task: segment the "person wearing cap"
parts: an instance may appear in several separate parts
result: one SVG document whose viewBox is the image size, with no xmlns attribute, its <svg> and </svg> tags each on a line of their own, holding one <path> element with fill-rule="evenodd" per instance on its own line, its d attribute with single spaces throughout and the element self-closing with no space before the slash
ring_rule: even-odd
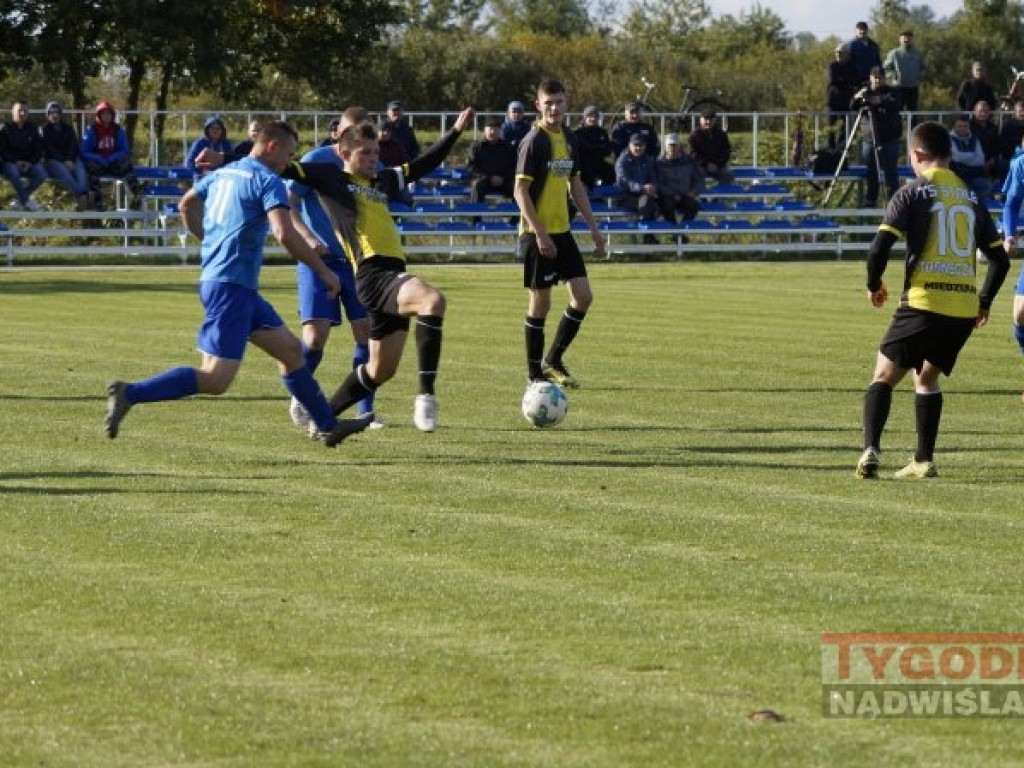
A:
<svg viewBox="0 0 1024 768">
<path fill-rule="evenodd" d="M 507 198 L 513 198 L 516 161 L 516 150 L 511 144 L 500 136 L 501 117 L 490 117 L 485 120 L 483 137 L 472 144 L 467 156 L 466 166 L 470 173 L 470 202 L 484 202 L 487 194 L 499 194 Z"/>
<path fill-rule="evenodd" d="M 42 127 L 41 132 L 45 168 L 50 177 L 60 182 L 75 198 L 77 211 L 86 211 L 89 205 L 87 172 L 80 156 L 79 137 L 71 124 L 63 119 L 63 111 L 59 102 L 52 101 L 46 104 L 46 121 Z"/>
<path fill-rule="evenodd" d="M 998 104 L 998 100 L 992 86 L 984 78 L 985 71 L 983 64 L 979 61 L 973 61 L 972 66 L 972 74 L 970 79 L 963 81 L 959 87 L 957 95 L 957 104 L 962 111 L 969 112 L 973 110 L 975 104 L 980 100 L 984 100 L 988 103 L 991 110 L 995 110 Z"/>
<path fill-rule="evenodd" d="M 197 181 L 208 171 L 201 167 L 197 167 L 196 160 L 204 149 L 209 148 L 214 152 L 227 154 L 231 152 L 233 144 L 228 138 L 225 124 L 219 115 L 213 114 L 206 119 L 203 126 L 203 135 L 193 142 L 186 157 L 185 164 L 193 173 L 193 181 Z"/>
<path fill-rule="evenodd" d="M 641 119 L 643 106 L 640 102 L 634 101 L 626 104 L 623 119 L 612 128 L 611 137 L 614 144 L 614 152 L 617 158 L 628 148 L 628 143 L 633 135 L 640 134 L 644 140 L 647 154 L 653 159 L 659 155 L 659 139 L 654 127 Z"/>
<path fill-rule="evenodd" d="M 845 125 L 849 110 L 849 104 L 859 85 L 858 76 L 850 61 L 849 51 L 845 44 L 835 47 L 835 56 L 828 68 L 827 107 L 829 115 L 828 146 L 833 149 L 845 143 Z"/>
<path fill-rule="evenodd" d="M 879 190 L 878 172 L 881 167 L 888 193 L 887 200 L 895 194 L 899 186 L 898 169 L 898 156 L 902 134 L 901 103 L 897 92 L 886 83 L 883 68 L 877 65 L 870 71 L 869 85 L 856 93 L 850 104 L 851 111 L 867 110 L 867 119 L 862 122 L 862 135 L 861 148 L 862 160 L 867 167 L 865 197 L 864 203 L 868 208 L 877 205 Z"/>
<path fill-rule="evenodd" d="M 590 188 L 598 184 L 615 184 L 615 167 L 607 158 L 614 153 L 614 145 L 608 132 L 600 123 L 601 114 L 596 106 L 590 105 L 583 110 L 581 123 L 574 131 L 579 158 L 580 175 L 584 185 Z"/>
<path fill-rule="evenodd" d="M 906 29 L 901 32 L 899 39 L 899 46 L 889 51 L 883 66 L 884 71 L 898 92 L 905 110 L 913 113 L 918 111 L 919 87 L 926 68 L 923 53 L 913 45 L 914 36 L 912 30 Z"/>
<path fill-rule="evenodd" d="M 43 146 L 38 128 L 28 117 L 28 107 L 26 102 L 19 100 L 13 103 L 11 109 L 11 119 L 0 126 L 0 154 L 4 176 L 9 180 L 15 191 L 17 198 L 10 204 L 13 210 L 40 211 L 42 207 L 31 196 L 39 186 L 46 181 L 47 175 L 43 162 Z"/>
<path fill-rule="evenodd" d="M 734 176 L 729 166 L 732 150 L 728 134 L 717 125 L 717 112 L 709 109 L 702 112 L 699 118 L 697 127 L 690 135 L 689 140 L 690 152 L 707 177 L 713 178 L 720 183 L 733 183 Z"/>
<path fill-rule="evenodd" d="M 679 136 L 673 132 L 665 136 L 663 155 L 655 162 L 658 207 L 663 218 L 674 224 L 678 222 L 677 214 L 681 214 L 684 221 L 693 220 L 701 209 L 697 198 L 705 189 L 705 177 L 701 168 L 688 153 L 683 152 Z"/>
<path fill-rule="evenodd" d="M 318 147 L 331 146 L 337 142 L 339 130 L 339 126 L 341 122 L 341 118 L 333 118 L 330 122 L 328 128 L 328 135 L 319 142 Z"/>
<path fill-rule="evenodd" d="M 395 125 L 389 120 L 385 120 L 380 125 L 378 139 L 379 159 L 383 167 L 399 167 L 411 159 L 407 154 L 405 146 L 395 138 Z"/>
<path fill-rule="evenodd" d="M 868 34 L 869 28 L 867 23 L 863 21 L 858 21 L 855 27 L 855 36 L 846 45 L 850 53 L 850 60 L 857 76 L 858 85 L 862 86 L 868 83 L 871 69 L 876 66 L 881 67 L 882 63 L 879 46 Z"/>
<path fill-rule="evenodd" d="M 519 144 L 531 129 L 532 123 L 526 116 L 524 103 L 514 99 L 507 106 L 506 118 L 501 124 L 499 133 L 500 137 L 506 141 L 514 148 L 518 148 Z"/>
<path fill-rule="evenodd" d="M 420 153 L 420 145 L 413 128 L 408 118 L 404 113 L 404 108 L 402 102 L 397 100 L 392 100 L 387 105 L 387 119 L 392 125 L 392 134 L 395 139 L 404 146 L 408 158 L 416 158 Z"/>
<path fill-rule="evenodd" d="M 615 162 L 616 184 L 620 193 L 620 203 L 623 208 L 637 213 L 641 221 L 653 221 L 657 218 L 659 193 L 654 160 L 646 153 L 646 143 L 643 135 L 638 133 L 630 138 L 626 150 L 621 153 Z M 645 244 L 653 241 L 653 236 L 649 234 L 644 237 Z"/>
</svg>

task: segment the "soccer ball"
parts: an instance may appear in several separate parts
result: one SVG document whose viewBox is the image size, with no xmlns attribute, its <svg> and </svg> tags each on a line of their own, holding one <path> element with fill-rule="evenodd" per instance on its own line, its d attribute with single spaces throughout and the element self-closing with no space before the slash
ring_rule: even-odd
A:
<svg viewBox="0 0 1024 768">
<path fill-rule="evenodd" d="M 534 382 L 529 384 L 524 394 L 522 402 L 522 412 L 527 421 L 537 428 L 550 427 L 559 424 L 565 417 L 568 411 L 569 403 L 566 393 L 558 384 L 551 382 Z"/>
</svg>

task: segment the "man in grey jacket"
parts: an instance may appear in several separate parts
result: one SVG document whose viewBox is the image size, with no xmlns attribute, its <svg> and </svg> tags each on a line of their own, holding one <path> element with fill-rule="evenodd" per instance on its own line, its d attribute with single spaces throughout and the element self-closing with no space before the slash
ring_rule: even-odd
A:
<svg viewBox="0 0 1024 768">
<path fill-rule="evenodd" d="M 888 52 L 883 66 L 886 74 L 900 95 L 905 110 L 913 113 L 918 110 L 919 87 L 925 70 L 925 60 L 920 50 L 913 45 L 913 31 L 905 30 L 900 33 L 900 45 Z"/>
<path fill-rule="evenodd" d="M 701 168 L 689 154 L 682 151 L 679 136 L 673 132 L 664 137 L 664 154 L 656 162 L 656 182 L 658 193 L 658 205 L 662 216 L 668 221 L 674 224 L 678 221 L 677 214 L 682 214 L 682 219 L 686 221 L 693 220 L 701 208 L 697 198 L 705 190 L 705 176 Z"/>
</svg>

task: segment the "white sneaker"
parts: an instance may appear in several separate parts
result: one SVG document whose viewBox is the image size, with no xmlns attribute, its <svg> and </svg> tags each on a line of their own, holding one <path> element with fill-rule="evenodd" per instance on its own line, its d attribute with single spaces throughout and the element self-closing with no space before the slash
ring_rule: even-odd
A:
<svg viewBox="0 0 1024 768">
<path fill-rule="evenodd" d="M 9 205 L 10 210 L 19 211 L 25 210 L 24 206 L 17 200 L 13 200 Z"/>
<path fill-rule="evenodd" d="M 308 427 L 310 420 L 309 414 L 305 408 L 297 399 L 293 397 L 290 404 L 289 411 L 290 416 L 295 426 L 302 428 Z"/>
<path fill-rule="evenodd" d="M 44 210 L 42 205 L 33 199 L 29 199 L 24 205 L 25 210 L 33 212 Z"/>
<path fill-rule="evenodd" d="M 386 427 L 386 423 L 380 416 L 375 413 L 372 414 L 373 418 L 367 427 L 367 429 L 376 430 L 382 429 Z"/>
<path fill-rule="evenodd" d="M 420 431 L 427 432 L 431 432 L 435 430 L 437 425 L 437 403 L 435 395 L 422 394 L 418 394 L 415 400 L 413 419 L 415 425 Z"/>
</svg>

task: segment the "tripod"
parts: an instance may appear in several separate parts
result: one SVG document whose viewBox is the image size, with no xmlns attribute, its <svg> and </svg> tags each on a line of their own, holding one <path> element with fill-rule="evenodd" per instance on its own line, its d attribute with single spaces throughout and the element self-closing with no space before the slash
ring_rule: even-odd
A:
<svg viewBox="0 0 1024 768">
<path fill-rule="evenodd" d="M 823 198 L 822 205 L 826 206 L 829 201 L 841 174 L 846 166 L 850 149 L 853 143 L 859 136 L 859 130 L 862 120 L 867 119 L 876 165 L 875 173 L 880 176 L 882 172 L 881 154 L 875 130 L 875 124 L 869 107 L 865 105 L 860 108 L 855 121 L 848 134 L 844 148 L 835 171 Z"/>
</svg>

